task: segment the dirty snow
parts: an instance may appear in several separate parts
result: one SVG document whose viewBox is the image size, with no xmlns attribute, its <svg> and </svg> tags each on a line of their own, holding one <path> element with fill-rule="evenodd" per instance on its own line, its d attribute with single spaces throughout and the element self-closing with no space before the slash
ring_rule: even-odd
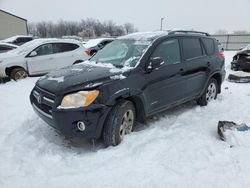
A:
<svg viewBox="0 0 250 188">
<path fill-rule="evenodd" d="M 110 76 L 111 79 L 116 80 L 121 80 L 126 78 L 127 77 L 121 74 L 117 74 L 119 75 Z"/>
<path fill-rule="evenodd" d="M 249 174 L 250 170 L 250 145 L 238 145 L 231 148 L 229 144 L 219 140 L 216 132 L 218 120 L 234 121 L 240 123 L 250 124 L 249 108 L 250 104 L 250 84 L 240 84 L 224 82 L 222 88 L 222 94 L 218 96 L 218 100 L 211 103 L 206 107 L 199 107 L 193 102 L 187 103 L 156 116 L 146 124 L 138 126 L 132 134 L 125 137 L 125 139 L 119 146 L 106 148 L 98 141 L 94 148 L 89 141 L 79 144 L 73 144 L 66 140 L 39 118 L 34 112 L 29 102 L 29 95 L 32 88 L 38 78 L 30 78 L 17 82 L 11 82 L 0 85 L 1 96 L 0 103 L 0 188 L 41 188 L 48 187 L 53 188 L 82 187 L 109 188 L 113 187 L 117 188 L 128 187 L 146 188 L 150 187 L 199 188 L 248 188 L 250 184 Z M 229 62 L 234 53 L 226 52 L 227 64 L 226 69 L 230 68 Z"/>
<path fill-rule="evenodd" d="M 60 77 L 48 77 L 47 80 L 57 81 L 59 83 L 64 81 L 64 77 L 62 76 Z"/>
</svg>

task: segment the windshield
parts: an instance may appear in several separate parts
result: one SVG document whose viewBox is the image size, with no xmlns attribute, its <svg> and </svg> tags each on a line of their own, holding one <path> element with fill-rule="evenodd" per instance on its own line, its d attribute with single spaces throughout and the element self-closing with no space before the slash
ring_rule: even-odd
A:
<svg viewBox="0 0 250 188">
<path fill-rule="evenodd" d="M 98 63 L 110 63 L 117 67 L 121 67 L 126 66 L 131 67 L 135 67 L 138 61 L 147 49 L 151 43 L 151 41 L 145 40 L 140 41 L 138 40 L 120 40 L 118 39 L 109 44 L 104 48 L 102 50 L 98 51 L 98 53 L 90 59 L 90 61 L 94 61 Z"/>
</svg>

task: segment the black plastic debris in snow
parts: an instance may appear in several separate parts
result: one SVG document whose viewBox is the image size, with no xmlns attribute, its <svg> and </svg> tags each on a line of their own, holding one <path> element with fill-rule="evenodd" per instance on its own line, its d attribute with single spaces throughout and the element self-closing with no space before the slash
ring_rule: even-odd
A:
<svg viewBox="0 0 250 188">
<path fill-rule="evenodd" d="M 228 79 L 228 81 L 238 83 L 250 83 L 250 76 L 239 76 L 231 74 L 229 74 Z"/>
<path fill-rule="evenodd" d="M 230 130 L 235 131 L 249 131 L 250 129 L 250 127 L 243 123 L 241 124 L 236 124 L 235 122 L 225 121 L 219 121 L 218 123 L 217 132 L 221 140 L 226 141 L 226 137 L 225 135 L 226 131 Z"/>
</svg>

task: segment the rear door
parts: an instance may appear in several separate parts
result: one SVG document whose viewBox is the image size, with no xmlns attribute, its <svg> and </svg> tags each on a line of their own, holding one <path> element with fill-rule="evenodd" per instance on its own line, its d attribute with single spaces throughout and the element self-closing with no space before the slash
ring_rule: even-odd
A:
<svg viewBox="0 0 250 188">
<path fill-rule="evenodd" d="M 155 58 L 161 58 L 164 63 L 159 68 L 154 70 L 148 74 L 145 74 L 145 78 L 147 84 L 144 91 L 144 96 L 147 102 L 147 114 L 151 114 L 158 111 L 162 110 L 170 105 L 175 103 L 185 98 L 183 92 L 186 88 L 186 82 L 185 77 L 182 73 L 184 72 L 185 68 L 185 64 L 181 60 L 179 41 L 177 38 L 172 38 L 166 40 L 162 42 L 157 46 L 150 59 Z"/>
<path fill-rule="evenodd" d="M 181 40 L 182 45 L 183 59 L 186 65 L 186 69 L 185 73 L 187 81 L 187 88 L 185 92 L 187 97 L 191 98 L 196 96 L 200 93 L 204 86 L 206 79 L 208 75 L 209 58 L 206 55 L 203 47 L 201 43 L 201 39 L 198 37 L 183 37 Z"/>
<path fill-rule="evenodd" d="M 54 59 L 54 63 L 57 68 L 60 68 L 71 65 L 77 60 L 78 60 L 78 53 L 74 51 L 80 47 L 76 44 L 70 43 L 53 43 Z"/>
</svg>

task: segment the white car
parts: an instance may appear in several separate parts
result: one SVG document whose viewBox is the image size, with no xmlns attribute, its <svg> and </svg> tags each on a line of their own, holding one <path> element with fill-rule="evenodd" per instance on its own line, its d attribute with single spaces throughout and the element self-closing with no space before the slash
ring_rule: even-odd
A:
<svg viewBox="0 0 250 188">
<path fill-rule="evenodd" d="M 0 54 L 0 78 L 9 77 L 15 80 L 21 79 L 29 76 L 46 74 L 52 70 L 60 68 L 82 62 L 90 57 L 85 54 L 86 49 L 82 46 L 80 42 L 70 39 L 35 39 L 13 50 L 3 54 Z"/>
<path fill-rule="evenodd" d="M 4 42 L 20 46 L 20 45 L 24 45 L 23 44 L 33 40 L 35 38 L 32 36 L 21 35 L 17 35 L 12 37 L 11 37 L 4 40 L 1 42 Z"/>
<path fill-rule="evenodd" d="M 4 53 L 8 51 L 12 50 L 18 47 L 17 45 L 7 43 L 3 42 L 0 41 L 0 53 Z"/>
<path fill-rule="evenodd" d="M 114 40 L 114 38 L 99 38 L 95 39 L 91 39 L 85 44 L 82 45 L 88 50 L 86 50 L 86 54 L 90 56 L 94 55 L 96 53 L 108 44 Z"/>
</svg>

